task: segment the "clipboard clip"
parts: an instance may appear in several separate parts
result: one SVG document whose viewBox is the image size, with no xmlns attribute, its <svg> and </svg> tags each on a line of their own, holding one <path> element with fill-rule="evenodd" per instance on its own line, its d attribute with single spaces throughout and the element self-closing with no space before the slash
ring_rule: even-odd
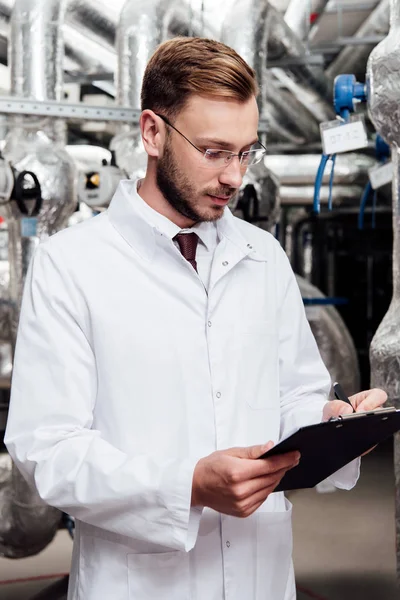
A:
<svg viewBox="0 0 400 600">
<path fill-rule="evenodd" d="M 392 407 L 386 407 L 380 408 L 375 410 L 350 414 L 346 415 L 339 415 L 338 417 L 334 417 L 330 418 L 328 422 L 333 421 L 344 421 L 349 420 L 356 419 L 360 417 L 365 417 L 377 415 L 381 414 L 388 415 L 386 414 L 397 413 L 396 408 Z"/>
</svg>

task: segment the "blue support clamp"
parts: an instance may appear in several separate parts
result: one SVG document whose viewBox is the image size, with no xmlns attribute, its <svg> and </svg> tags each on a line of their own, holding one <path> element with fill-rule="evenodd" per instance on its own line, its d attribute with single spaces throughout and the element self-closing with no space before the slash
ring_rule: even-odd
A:
<svg viewBox="0 0 400 600">
<path fill-rule="evenodd" d="M 350 74 L 336 76 L 334 83 L 334 106 L 336 114 L 344 121 L 349 121 L 351 113 L 355 112 L 355 104 L 358 102 L 366 101 L 367 97 L 365 85 L 357 82 L 355 76 Z M 335 160 L 337 154 L 331 155 L 322 154 L 321 161 L 317 173 L 315 184 L 314 193 L 313 209 L 314 213 L 319 214 L 320 210 L 320 191 L 322 186 L 324 173 L 328 161 L 332 160 L 332 169 L 329 184 L 329 190 L 328 209 L 332 210 L 332 198 Z"/>
<path fill-rule="evenodd" d="M 355 76 L 350 74 L 336 76 L 334 83 L 334 107 L 336 114 L 346 121 L 350 120 L 350 114 L 356 112 L 355 104 L 358 102 L 365 102 L 367 99 L 366 88 L 365 84 L 357 82 Z"/>
</svg>

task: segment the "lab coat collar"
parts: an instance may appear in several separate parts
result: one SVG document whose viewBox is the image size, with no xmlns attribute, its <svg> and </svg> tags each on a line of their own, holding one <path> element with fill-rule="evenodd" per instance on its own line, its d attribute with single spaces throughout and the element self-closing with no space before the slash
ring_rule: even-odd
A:
<svg viewBox="0 0 400 600">
<path fill-rule="evenodd" d="M 128 244 L 138 252 L 145 259 L 151 261 L 156 251 L 156 235 L 165 235 L 155 225 L 151 224 L 141 208 L 141 204 L 137 201 L 137 181 L 129 180 L 123 180 L 119 184 L 107 212 L 111 223 Z M 259 249 L 254 247 L 252 240 L 247 238 L 240 230 L 235 219 L 229 209 L 225 208 L 223 216 L 216 222 L 218 235 L 220 241 L 224 236 L 230 242 L 235 245 L 242 255 L 258 261 L 264 261 L 268 259 Z M 171 231 L 167 237 L 175 233 Z"/>
</svg>

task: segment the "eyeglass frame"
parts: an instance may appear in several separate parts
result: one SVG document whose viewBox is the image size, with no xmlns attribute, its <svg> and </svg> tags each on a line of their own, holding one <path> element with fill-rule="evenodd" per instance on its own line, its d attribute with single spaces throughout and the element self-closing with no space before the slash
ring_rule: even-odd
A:
<svg viewBox="0 0 400 600">
<path fill-rule="evenodd" d="M 259 163 L 265 155 L 268 149 L 259 141 L 256 142 L 260 144 L 261 148 L 264 152 L 260 160 L 255 163 L 248 165 L 242 164 L 242 159 L 243 155 L 250 154 L 251 152 L 255 152 L 258 150 L 250 150 L 242 152 L 236 153 L 226 150 L 208 148 L 204 151 L 199 148 L 194 144 L 180 131 L 171 123 L 167 117 L 158 113 L 153 113 L 160 118 L 169 126 L 185 139 L 190 145 L 203 155 L 203 158 L 206 158 L 207 152 L 212 151 L 224 152 L 230 157 L 227 163 L 222 167 L 213 167 L 216 168 L 225 168 L 230 165 L 234 157 L 237 156 L 241 167 L 246 169 Z M 211 164 L 208 168 L 213 168 Z"/>
</svg>

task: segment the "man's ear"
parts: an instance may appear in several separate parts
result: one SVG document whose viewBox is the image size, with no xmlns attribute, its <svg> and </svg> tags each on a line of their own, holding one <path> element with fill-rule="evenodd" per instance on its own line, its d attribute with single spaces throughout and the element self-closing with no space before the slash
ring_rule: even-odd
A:
<svg viewBox="0 0 400 600">
<path fill-rule="evenodd" d="M 153 111 L 146 109 L 141 114 L 139 123 L 144 147 L 148 155 L 157 158 L 162 154 L 162 149 L 165 139 L 165 129 L 162 121 Z"/>
</svg>

